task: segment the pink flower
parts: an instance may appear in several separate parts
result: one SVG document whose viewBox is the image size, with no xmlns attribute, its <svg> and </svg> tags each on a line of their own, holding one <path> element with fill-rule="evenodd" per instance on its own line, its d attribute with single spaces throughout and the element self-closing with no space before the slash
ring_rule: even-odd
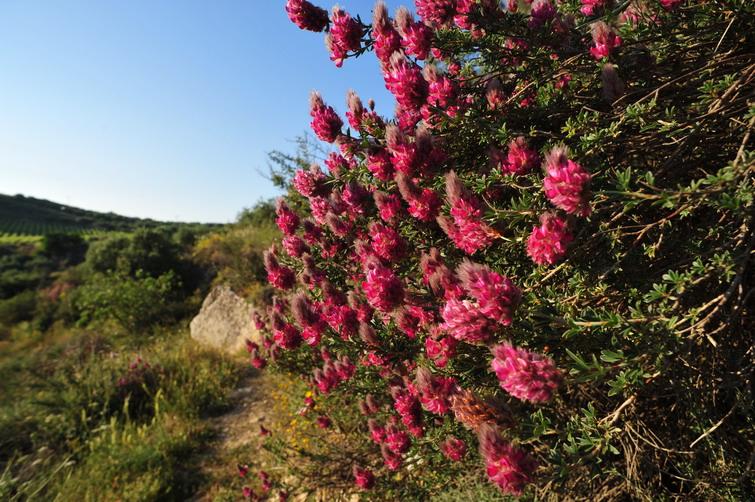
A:
<svg viewBox="0 0 755 502">
<path fill-rule="evenodd" d="M 580 8 L 580 12 L 587 16 L 590 16 L 594 14 L 598 11 L 605 7 L 607 0 L 581 0 L 583 6 Z"/>
<path fill-rule="evenodd" d="M 427 104 L 445 111 L 450 116 L 454 116 L 457 107 L 453 106 L 456 102 L 459 90 L 456 82 L 447 76 L 439 74 L 435 66 L 430 64 L 426 64 L 423 70 L 423 75 L 428 83 L 428 91 Z"/>
<path fill-rule="evenodd" d="M 289 235 L 284 237 L 282 241 L 282 245 L 284 249 L 289 256 L 299 258 L 305 253 L 309 252 L 310 250 L 306 243 L 299 237 L 295 235 Z"/>
<path fill-rule="evenodd" d="M 449 359 L 455 355 L 456 346 L 458 342 L 456 339 L 449 336 L 436 338 L 430 337 L 425 339 L 425 355 L 434 362 L 437 367 L 442 368 L 446 366 Z"/>
<path fill-rule="evenodd" d="M 386 428 L 386 434 L 384 444 L 393 452 L 397 454 L 405 453 L 409 448 L 411 443 L 408 434 L 393 424 L 389 424 Z"/>
<path fill-rule="evenodd" d="M 254 494 L 253 490 L 249 487 L 245 485 L 242 489 L 242 495 L 244 499 L 251 499 L 251 498 Z"/>
<path fill-rule="evenodd" d="M 531 480 L 532 474 L 537 466 L 536 462 L 525 452 L 513 446 L 504 440 L 492 426 L 486 424 L 481 426 L 478 432 L 481 456 L 485 459 L 487 475 L 492 482 L 498 485 L 502 492 L 513 495 L 520 495 L 525 487 Z"/>
<path fill-rule="evenodd" d="M 259 471 L 258 476 L 260 479 L 263 492 L 267 492 L 271 489 L 272 485 L 271 480 L 270 482 L 269 474 L 265 471 Z"/>
<path fill-rule="evenodd" d="M 288 236 L 292 235 L 296 230 L 299 224 L 299 217 L 292 211 L 289 208 L 286 204 L 283 198 L 279 198 L 276 203 L 276 223 L 283 233 Z"/>
<path fill-rule="evenodd" d="M 441 205 L 441 200 L 434 191 L 426 188 L 422 189 L 416 186 L 410 178 L 401 173 L 397 173 L 396 180 L 400 193 L 408 205 L 408 211 L 410 215 L 422 221 L 427 222 L 432 221 L 436 216 Z"/>
<path fill-rule="evenodd" d="M 322 185 L 325 179 L 325 175 L 316 164 L 312 164 L 308 170 L 297 170 L 294 174 L 292 181 L 294 188 L 302 195 L 306 197 L 311 197 L 322 192 Z"/>
<path fill-rule="evenodd" d="M 341 133 L 341 129 L 343 125 L 341 118 L 337 115 L 333 108 L 325 105 L 319 93 L 313 92 L 310 98 L 310 114 L 312 118 L 311 126 L 317 137 L 323 141 L 333 143 Z"/>
<path fill-rule="evenodd" d="M 260 370 L 265 368 L 267 365 L 267 361 L 258 354 L 258 351 L 254 350 L 251 355 L 250 362 L 253 367 Z"/>
<path fill-rule="evenodd" d="M 486 99 L 488 103 L 488 107 L 491 111 L 502 107 L 506 101 L 506 97 L 501 83 L 498 78 L 493 78 L 486 83 Z"/>
<path fill-rule="evenodd" d="M 591 25 L 591 30 L 594 46 L 595 47 L 590 48 L 590 52 L 595 59 L 599 60 L 605 57 L 608 57 L 613 49 L 620 46 L 622 41 L 620 37 L 615 33 L 611 27 L 601 20 Z"/>
<path fill-rule="evenodd" d="M 368 301 L 373 307 L 382 312 L 387 313 L 392 311 L 402 303 L 404 298 L 404 289 L 402 281 L 394 274 L 392 270 L 384 266 L 378 260 L 374 259 L 368 261 L 365 266 L 365 273 L 366 279 L 362 284 L 366 296 Z"/>
<path fill-rule="evenodd" d="M 465 455 L 468 447 L 464 441 L 453 436 L 449 436 L 440 446 L 441 450 L 446 457 L 455 462 L 461 461 Z"/>
<path fill-rule="evenodd" d="M 323 429 L 327 429 L 331 427 L 332 423 L 331 419 L 324 415 L 322 415 L 317 418 L 317 426 Z"/>
<path fill-rule="evenodd" d="M 426 368 L 418 368 L 416 376 L 416 386 L 419 393 L 419 400 L 425 410 L 435 414 L 442 415 L 448 412 L 450 408 L 450 398 L 459 388 L 454 378 L 435 376 Z"/>
<path fill-rule="evenodd" d="M 371 238 L 373 252 L 388 263 L 395 262 L 402 258 L 406 251 L 406 242 L 396 230 L 380 223 L 374 222 L 369 227 Z"/>
<path fill-rule="evenodd" d="M 426 24 L 436 27 L 450 23 L 456 13 L 456 0 L 415 0 L 416 9 L 418 14 Z"/>
<path fill-rule="evenodd" d="M 348 110 L 346 113 L 347 118 L 350 125 L 353 129 L 358 130 L 362 127 L 362 118 L 364 114 L 364 108 L 361 100 L 354 90 L 349 90 L 347 93 L 347 104 Z"/>
<path fill-rule="evenodd" d="M 395 53 L 391 58 L 389 63 L 384 71 L 384 77 L 387 89 L 395 96 L 398 103 L 402 106 L 412 110 L 418 110 L 425 102 L 428 92 L 428 85 L 422 75 L 420 68 L 416 65 L 408 61 L 404 56 L 399 53 Z"/>
<path fill-rule="evenodd" d="M 300 344 L 302 340 L 301 335 L 298 329 L 290 323 L 286 323 L 282 329 L 276 330 L 273 333 L 273 338 L 276 344 L 282 348 L 288 350 L 296 349 Z"/>
<path fill-rule="evenodd" d="M 367 168 L 378 180 L 386 182 L 392 179 L 394 172 L 394 168 L 391 159 L 390 153 L 384 149 L 380 148 L 367 155 Z"/>
<path fill-rule="evenodd" d="M 401 213 L 402 208 L 400 197 L 396 194 L 390 194 L 380 191 L 375 191 L 373 194 L 373 198 L 379 213 L 380 218 L 385 222 L 388 223 L 394 222 Z"/>
<path fill-rule="evenodd" d="M 275 255 L 274 247 L 271 247 L 271 249 L 266 251 L 263 256 L 266 269 L 268 282 L 276 288 L 284 290 L 292 288 L 295 283 L 295 276 L 292 270 L 279 264 Z"/>
<path fill-rule="evenodd" d="M 540 159 L 537 151 L 529 148 L 524 137 L 520 136 L 510 142 L 508 146 L 508 152 L 505 159 L 500 159 L 500 167 L 502 172 L 512 174 L 525 174 L 539 164 Z"/>
<path fill-rule="evenodd" d="M 375 478 L 372 472 L 368 469 L 364 468 L 354 465 L 352 470 L 356 485 L 360 488 L 364 490 L 368 490 L 373 487 L 375 482 Z"/>
<path fill-rule="evenodd" d="M 287 0 L 285 8 L 291 21 L 301 29 L 317 32 L 323 31 L 328 25 L 328 15 L 326 10 L 315 6 L 306 0 Z"/>
<path fill-rule="evenodd" d="M 508 342 L 494 347 L 492 351 L 494 356 L 491 366 L 497 377 L 502 388 L 518 399 L 539 403 L 548 402 L 551 398 L 553 393 L 561 383 L 562 377 L 561 371 L 556 367 L 552 359 L 545 356 L 515 347 Z"/>
<path fill-rule="evenodd" d="M 529 26 L 531 28 L 538 28 L 542 26 L 547 22 L 555 18 L 557 14 L 555 6 L 548 0 L 534 0 L 531 8 Z"/>
<path fill-rule="evenodd" d="M 480 312 L 507 327 L 511 324 L 514 312 L 521 301 L 521 290 L 515 286 L 511 280 L 493 271 L 488 267 L 474 263 L 468 260 L 464 260 L 457 270 L 457 274 L 463 286 L 470 295 L 477 300 Z"/>
<path fill-rule="evenodd" d="M 331 25 L 329 33 L 326 38 L 326 43 L 331 53 L 330 59 L 334 61 L 337 67 L 341 67 L 344 59 L 349 51 L 354 52 L 360 49 L 363 30 L 359 22 L 351 17 L 348 13 L 334 5 L 331 16 Z"/>
<path fill-rule="evenodd" d="M 413 16 L 407 8 L 400 6 L 396 13 L 396 23 L 398 31 L 402 37 L 401 44 L 404 48 L 407 54 L 413 55 L 422 61 L 428 57 L 431 46 L 433 34 L 431 30 L 424 24 L 420 22 L 415 22 Z"/>
<path fill-rule="evenodd" d="M 551 213 L 544 213 L 540 218 L 540 227 L 534 227 L 527 241 L 527 253 L 536 264 L 541 265 L 553 265 L 565 256 L 568 244 L 573 240 L 573 235 L 569 232 L 566 221 L 555 214 Z"/>
<path fill-rule="evenodd" d="M 401 47 L 401 37 L 394 27 L 388 15 L 387 9 L 385 5 L 382 1 L 378 1 L 373 10 L 372 35 L 374 45 L 373 45 L 377 58 L 384 64 L 388 64 L 394 52 L 399 51 Z"/>
<path fill-rule="evenodd" d="M 333 176 L 338 177 L 343 173 L 351 169 L 352 165 L 341 155 L 336 152 L 331 152 L 325 161 L 325 165 L 327 166 L 328 170 Z"/>
<path fill-rule="evenodd" d="M 544 180 L 543 185 L 546 196 L 555 206 L 571 214 L 576 214 L 587 217 L 591 212 L 588 199 L 589 194 L 588 188 L 592 176 L 579 164 L 567 158 L 568 150 L 564 147 L 555 147 L 546 155 L 545 164 L 547 175 Z"/>
<path fill-rule="evenodd" d="M 381 453 L 383 457 L 385 464 L 388 469 L 393 471 L 397 470 L 401 467 L 402 463 L 402 459 L 400 455 L 393 452 L 387 444 L 381 444 Z"/>
<path fill-rule="evenodd" d="M 663 8 L 667 10 L 672 10 L 683 3 L 684 0 L 660 0 L 660 2 Z"/>
<path fill-rule="evenodd" d="M 482 221 L 482 213 L 480 201 L 463 185 L 453 170 L 446 174 L 446 189 L 447 199 L 451 207 L 452 221 L 445 217 L 438 217 L 437 222 L 458 248 L 470 254 L 488 246 L 492 243 L 493 230 Z"/>
<path fill-rule="evenodd" d="M 368 428 L 370 432 L 370 436 L 373 442 L 377 444 L 382 444 L 385 440 L 386 432 L 385 427 L 379 424 L 376 420 L 372 418 L 368 420 Z"/>
<path fill-rule="evenodd" d="M 467 300 L 449 299 L 444 306 L 441 313 L 444 322 L 440 327 L 457 340 L 472 343 L 484 343 L 490 340 L 494 327 L 493 323 L 480 311 L 479 306 Z"/>
</svg>

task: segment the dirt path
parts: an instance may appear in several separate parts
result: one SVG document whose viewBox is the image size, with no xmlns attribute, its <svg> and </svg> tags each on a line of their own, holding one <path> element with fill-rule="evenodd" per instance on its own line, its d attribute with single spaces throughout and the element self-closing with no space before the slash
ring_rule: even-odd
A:
<svg viewBox="0 0 755 502">
<path fill-rule="evenodd" d="M 239 500 L 240 492 L 238 488 L 239 478 L 236 465 L 239 461 L 246 460 L 250 468 L 250 475 L 254 475 L 258 466 L 255 458 L 262 445 L 263 439 L 260 435 L 260 426 L 265 422 L 266 412 L 270 409 L 271 403 L 269 384 L 266 377 L 250 368 L 242 377 L 237 387 L 230 396 L 232 408 L 224 414 L 208 419 L 210 429 L 217 434 L 208 451 L 202 453 L 202 460 L 199 471 L 206 480 L 202 489 L 189 501 L 194 502 L 207 502 L 219 500 Z"/>
</svg>

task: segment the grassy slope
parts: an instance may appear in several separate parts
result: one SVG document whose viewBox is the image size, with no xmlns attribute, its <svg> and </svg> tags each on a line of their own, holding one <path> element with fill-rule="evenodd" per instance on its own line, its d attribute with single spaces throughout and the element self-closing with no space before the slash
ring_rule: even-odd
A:
<svg viewBox="0 0 755 502">
<path fill-rule="evenodd" d="M 0 234 L 29 235 L 42 235 L 55 232 L 131 231 L 139 227 L 153 227 L 169 225 L 181 226 L 187 224 L 162 222 L 150 219 L 131 218 L 111 213 L 104 213 L 86 210 L 53 202 L 47 200 L 17 195 L 13 196 L 0 194 Z"/>
</svg>

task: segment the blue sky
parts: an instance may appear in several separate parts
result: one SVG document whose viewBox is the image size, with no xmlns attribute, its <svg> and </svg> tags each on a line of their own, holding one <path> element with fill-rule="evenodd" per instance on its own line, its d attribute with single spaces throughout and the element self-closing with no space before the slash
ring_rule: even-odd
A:
<svg viewBox="0 0 755 502">
<path fill-rule="evenodd" d="M 167 220 L 224 222 L 233 220 L 240 209 L 277 192 L 258 171 L 266 171 L 266 151 L 293 149 L 289 141 L 309 128 L 308 93 L 315 88 L 342 114 L 345 109 L 345 92 L 353 87 L 364 100 L 374 97 L 380 114 L 391 114 L 395 101 L 385 90 L 376 58 L 371 54 L 336 69 L 328 57 L 321 34 L 300 31 L 289 21 L 284 10 L 285 0 L 65 0 L 3 0 L 0 4 L 0 193 L 31 195 L 89 209 Z M 339 0 L 341 7 L 370 20 L 373 0 Z M 391 10 L 411 1 L 386 1 Z M 329 10 L 331 2 L 320 4 Z"/>
</svg>

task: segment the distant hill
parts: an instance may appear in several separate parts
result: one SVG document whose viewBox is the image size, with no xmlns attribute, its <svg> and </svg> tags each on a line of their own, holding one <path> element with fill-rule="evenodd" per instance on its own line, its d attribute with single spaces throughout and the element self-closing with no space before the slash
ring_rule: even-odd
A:
<svg viewBox="0 0 755 502">
<path fill-rule="evenodd" d="M 20 195 L 11 196 L 0 194 L 0 234 L 31 235 L 43 235 L 60 232 L 81 233 L 96 231 L 131 231 L 137 228 L 144 227 L 152 228 L 156 227 L 207 226 L 212 227 L 220 225 L 210 224 L 163 222 L 155 220 L 127 217 L 111 213 L 104 213 L 81 209 L 46 200 Z"/>
</svg>

